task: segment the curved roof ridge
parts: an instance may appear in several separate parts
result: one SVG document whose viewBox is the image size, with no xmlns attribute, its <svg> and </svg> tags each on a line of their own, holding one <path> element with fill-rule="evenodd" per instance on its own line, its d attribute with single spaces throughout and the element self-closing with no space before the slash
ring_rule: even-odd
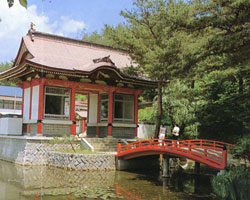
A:
<svg viewBox="0 0 250 200">
<path fill-rule="evenodd" d="M 32 32 L 32 35 L 47 37 L 49 38 L 56 39 L 63 41 L 69 41 L 75 43 L 87 45 L 93 47 L 101 48 L 110 50 L 117 51 L 119 52 L 128 54 L 128 51 L 124 49 L 115 48 L 110 46 L 105 45 L 92 42 L 76 39 L 63 36 L 47 33 L 36 31 Z M 34 38 L 33 38 L 34 40 L 36 39 Z M 31 39 L 32 41 L 32 38 Z"/>
</svg>

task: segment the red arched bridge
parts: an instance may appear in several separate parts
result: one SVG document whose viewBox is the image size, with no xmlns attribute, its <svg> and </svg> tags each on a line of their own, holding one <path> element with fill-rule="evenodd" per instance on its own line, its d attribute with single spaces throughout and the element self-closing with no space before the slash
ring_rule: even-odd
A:
<svg viewBox="0 0 250 200">
<path fill-rule="evenodd" d="M 118 148 L 116 157 L 124 160 L 143 156 L 161 154 L 167 154 L 179 157 L 184 157 L 198 162 L 203 163 L 209 166 L 220 170 L 225 168 L 227 165 L 227 154 L 230 150 L 230 147 L 235 145 L 217 141 L 199 139 L 189 140 L 181 140 L 183 141 L 167 139 L 162 140 L 158 139 L 150 139 L 148 140 L 143 140 L 123 145 L 118 143 Z"/>
</svg>

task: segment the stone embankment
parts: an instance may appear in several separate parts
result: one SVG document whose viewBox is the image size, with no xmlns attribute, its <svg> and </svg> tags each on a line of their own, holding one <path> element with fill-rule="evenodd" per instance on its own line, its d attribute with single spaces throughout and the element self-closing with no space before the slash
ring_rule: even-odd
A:
<svg viewBox="0 0 250 200">
<path fill-rule="evenodd" d="M 115 156 L 112 154 L 72 154 L 68 153 L 52 152 L 48 152 L 48 165 L 51 166 L 62 168 L 69 170 L 87 170 L 85 171 L 92 170 L 115 170 Z"/>
<path fill-rule="evenodd" d="M 115 170 L 115 158 L 114 154 L 107 153 L 99 154 L 68 154 L 56 152 L 56 150 L 61 149 L 71 149 L 71 144 L 51 144 L 49 141 L 52 139 L 44 137 L 38 137 L 16 136 L 0 136 L 0 159 L 8 161 L 16 164 L 29 166 L 38 165 L 42 165 L 53 166 L 62 168 L 66 169 L 87 170 Z M 73 144 L 75 149 L 80 148 L 80 142 Z"/>
</svg>

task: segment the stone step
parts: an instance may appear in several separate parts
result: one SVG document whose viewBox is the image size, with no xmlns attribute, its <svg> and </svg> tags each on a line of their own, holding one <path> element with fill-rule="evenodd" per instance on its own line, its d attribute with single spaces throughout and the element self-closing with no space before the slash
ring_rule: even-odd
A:
<svg viewBox="0 0 250 200">
<path fill-rule="evenodd" d="M 94 148 L 95 151 L 109 152 L 113 152 L 117 151 L 117 147 L 118 139 L 114 138 L 85 138 Z"/>
</svg>

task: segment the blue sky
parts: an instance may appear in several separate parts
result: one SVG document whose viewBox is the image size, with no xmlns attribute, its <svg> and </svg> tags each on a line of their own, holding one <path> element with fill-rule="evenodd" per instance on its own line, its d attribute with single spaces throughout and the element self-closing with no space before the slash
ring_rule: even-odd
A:
<svg viewBox="0 0 250 200">
<path fill-rule="evenodd" d="M 27 32 L 30 26 L 30 22 L 32 22 L 36 25 L 35 28 L 38 31 L 61 35 L 74 38 L 80 39 L 84 33 L 90 33 L 94 31 L 99 31 L 100 33 L 105 24 L 116 26 L 126 20 L 120 15 L 120 11 L 126 9 L 131 10 L 133 6 L 133 0 L 28 0 L 28 5 L 27 10 L 21 6 L 17 0 L 12 8 L 8 8 L 6 0 L 0 0 L 0 16 L 1 20 L 0 25 L 0 64 L 15 58 L 20 44 L 21 39 Z"/>
</svg>

